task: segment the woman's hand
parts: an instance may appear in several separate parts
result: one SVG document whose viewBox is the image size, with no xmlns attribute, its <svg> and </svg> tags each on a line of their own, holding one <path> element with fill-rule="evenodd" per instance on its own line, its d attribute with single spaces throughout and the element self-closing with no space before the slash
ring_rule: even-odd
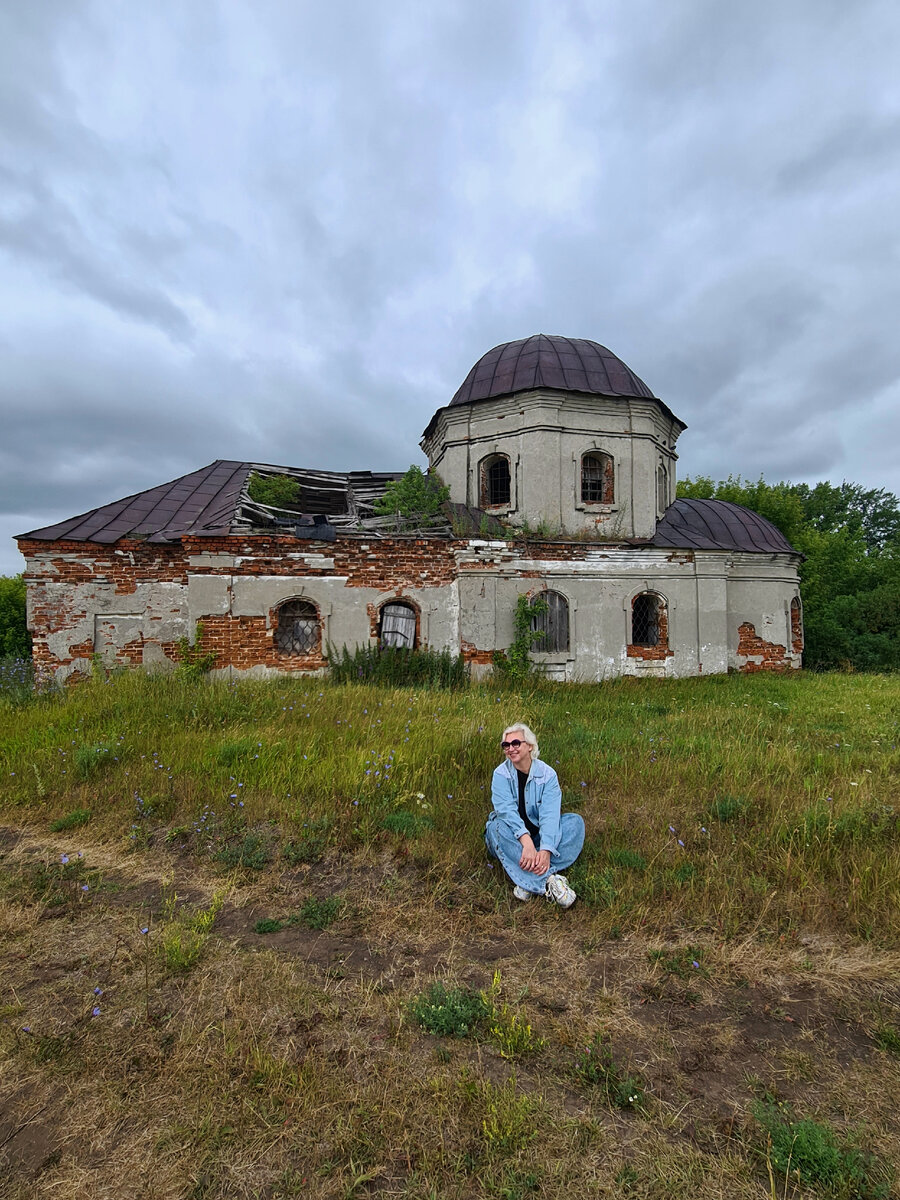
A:
<svg viewBox="0 0 900 1200">
<path fill-rule="evenodd" d="M 530 835 L 524 834 L 520 839 L 522 847 L 522 853 L 519 864 L 521 868 L 537 875 L 546 873 L 550 865 L 550 852 L 545 850 L 537 851 Z"/>
</svg>

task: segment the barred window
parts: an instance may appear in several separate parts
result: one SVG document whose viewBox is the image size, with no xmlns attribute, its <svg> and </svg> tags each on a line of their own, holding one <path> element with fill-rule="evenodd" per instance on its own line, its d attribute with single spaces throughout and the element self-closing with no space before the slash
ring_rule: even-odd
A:
<svg viewBox="0 0 900 1200">
<path fill-rule="evenodd" d="M 660 644 L 660 598 L 652 593 L 643 593 L 635 597 L 632 606 L 632 644 L 642 646 L 656 646 Z"/>
<path fill-rule="evenodd" d="M 586 454 L 582 458 L 581 485 L 581 498 L 583 503 L 602 503 L 611 504 L 614 500 L 614 466 L 612 457 L 604 453 L 595 452 Z"/>
<path fill-rule="evenodd" d="M 497 454 L 482 461 L 480 471 L 480 498 L 482 507 L 507 506 L 511 503 L 511 476 L 508 456 Z"/>
<path fill-rule="evenodd" d="M 555 591 L 549 590 L 542 593 L 532 601 L 533 608 L 537 601 L 545 601 L 547 611 L 537 612 L 532 619 L 532 631 L 544 635 L 535 639 L 533 649 L 538 652 L 560 653 L 569 651 L 569 611 L 566 597 Z"/>
<path fill-rule="evenodd" d="M 381 647 L 405 647 L 414 650 L 416 642 L 416 613 L 412 606 L 402 603 L 388 603 L 381 609 L 379 629 L 379 639 Z"/>
<path fill-rule="evenodd" d="M 275 646 L 281 653 L 289 655 L 307 655 L 318 650 L 320 629 L 318 610 L 312 602 L 304 600 L 293 600 L 282 604 L 278 610 L 278 622 L 275 634 Z"/>
</svg>

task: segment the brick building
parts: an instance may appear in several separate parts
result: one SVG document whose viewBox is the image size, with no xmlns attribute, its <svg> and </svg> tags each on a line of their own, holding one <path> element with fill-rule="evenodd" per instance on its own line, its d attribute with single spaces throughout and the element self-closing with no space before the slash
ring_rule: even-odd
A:
<svg viewBox="0 0 900 1200">
<path fill-rule="evenodd" d="M 477 673 L 489 670 L 492 653 L 511 644 L 517 596 L 544 597 L 533 623 L 543 634 L 532 656 L 553 679 L 599 680 L 624 674 L 684 676 L 737 670 L 779 670 L 800 667 L 803 640 L 798 574 L 800 557 L 775 527 L 747 509 L 720 501 L 675 499 L 676 441 L 686 427 L 619 358 L 594 342 L 541 335 L 495 347 L 479 360 L 449 404 L 435 412 L 421 441 L 431 467 L 450 489 L 447 524 L 407 534 L 373 507 L 395 474 L 366 472 L 335 473 L 221 460 L 178 479 L 18 538 L 27 565 L 28 609 L 37 666 L 60 681 L 89 670 L 95 654 L 106 663 L 164 668 L 174 663 L 179 639 L 202 633 L 203 646 L 216 653 L 215 672 L 257 674 L 326 671 L 328 648 L 376 642 L 461 651 Z M 253 500 L 253 481 L 284 475 L 296 485 L 296 500 L 287 508 Z"/>
</svg>

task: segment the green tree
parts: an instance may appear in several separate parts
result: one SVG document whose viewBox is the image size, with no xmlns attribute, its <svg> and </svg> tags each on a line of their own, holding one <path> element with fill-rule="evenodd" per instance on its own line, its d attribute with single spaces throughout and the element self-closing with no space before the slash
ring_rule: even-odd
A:
<svg viewBox="0 0 900 1200">
<path fill-rule="evenodd" d="M 722 499 L 746 506 L 774 523 L 804 557 L 800 570 L 805 632 L 804 663 L 815 668 L 850 667 L 863 670 L 896 669 L 900 664 L 900 501 L 884 489 L 867 489 L 846 481 L 838 487 L 827 482 L 805 484 L 750 482 L 733 476 L 715 483 L 708 477 L 688 478 L 678 484 L 679 497 Z"/>
<path fill-rule="evenodd" d="M 374 513 L 384 516 L 399 515 L 401 528 L 410 529 L 431 527 L 444 521 L 442 510 L 444 504 L 449 497 L 449 488 L 443 485 L 438 476 L 423 472 L 418 466 L 411 465 L 402 478 L 389 482 L 384 493 L 374 504 Z"/>
<path fill-rule="evenodd" d="M 27 629 L 26 618 L 26 588 L 23 575 L 9 577 L 0 577 L 0 657 L 28 657 L 31 653 L 31 639 Z"/>
</svg>

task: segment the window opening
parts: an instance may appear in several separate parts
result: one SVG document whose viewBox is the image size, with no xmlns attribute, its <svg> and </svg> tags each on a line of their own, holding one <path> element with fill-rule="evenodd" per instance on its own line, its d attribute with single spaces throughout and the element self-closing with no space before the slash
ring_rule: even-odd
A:
<svg viewBox="0 0 900 1200">
<path fill-rule="evenodd" d="M 482 506 L 508 506 L 511 502 L 511 479 L 509 461 L 505 455 L 497 455 L 491 458 L 486 459 L 482 465 Z"/>
<path fill-rule="evenodd" d="M 275 644 L 278 650 L 285 654 L 294 655 L 304 655 L 312 653 L 319 647 L 319 616 L 315 605 L 311 602 L 303 600 L 293 600 L 281 605 L 278 611 L 278 624 L 275 635 Z"/>
<path fill-rule="evenodd" d="M 667 506 L 667 472 L 663 466 L 659 464 L 658 471 L 658 508 L 660 512 L 664 512 Z"/>
<path fill-rule="evenodd" d="M 583 503 L 614 503 L 614 470 L 612 457 L 601 453 L 588 453 L 582 457 L 581 498 Z"/>
<path fill-rule="evenodd" d="M 400 603 L 388 603 L 381 609 L 379 636 L 381 647 L 405 647 L 414 650 L 416 639 L 416 612 L 411 606 Z"/>
<path fill-rule="evenodd" d="M 558 592 L 547 590 L 534 599 L 543 600 L 546 604 L 546 611 L 535 613 L 532 619 L 532 632 L 543 633 L 543 637 L 534 640 L 534 651 L 545 653 L 560 653 L 569 651 L 569 610 L 566 598 Z"/>
<path fill-rule="evenodd" d="M 632 644 L 640 646 L 657 646 L 660 642 L 659 597 L 650 593 L 643 593 L 635 597 L 632 608 Z"/>
</svg>

